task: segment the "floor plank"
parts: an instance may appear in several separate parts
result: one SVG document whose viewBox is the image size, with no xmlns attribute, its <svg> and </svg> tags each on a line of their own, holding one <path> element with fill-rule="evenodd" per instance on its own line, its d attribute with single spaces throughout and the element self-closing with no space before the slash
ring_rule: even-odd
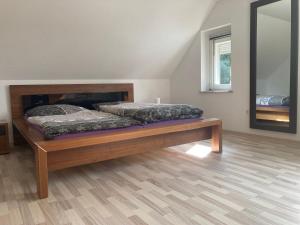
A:
<svg viewBox="0 0 300 225">
<path fill-rule="evenodd" d="M 33 155 L 30 150 L 23 147 L 14 148 L 11 154 L 0 156 L 0 224 L 10 225 L 65 224 L 143 225 L 147 224 L 186 225 L 239 225 L 300 224 L 300 143 L 227 132 L 224 136 L 224 151 L 222 155 L 213 153 L 205 155 L 210 143 L 206 142 L 192 143 L 161 150 L 154 151 L 143 154 L 55 172 L 49 174 L 49 199 L 39 200 L 35 193 L 35 184 Z"/>
</svg>

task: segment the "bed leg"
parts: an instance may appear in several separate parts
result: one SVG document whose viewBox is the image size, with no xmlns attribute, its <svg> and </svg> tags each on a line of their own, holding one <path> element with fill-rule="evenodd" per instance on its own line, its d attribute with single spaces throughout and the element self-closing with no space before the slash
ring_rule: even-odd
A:
<svg viewBox="0 0 300 225">
<path fill-rule="evenodd" d="M 222 153 L 222 124 L 218 124 L 220 125 L 213 126 L 212 129 L 212 141 L 211 143 L 212 151 L 218 153 Z"/>
<path fill-rule="evenodd" d="M 48 177 L 47 158 L 47 152 L 40 148 L 37 148 L 35 152 L 36 168 L 36 172 L 37 188 L 37 192 L 38 196 L 40 199 L 47 198 L 48 196 Z"/>
</svg>

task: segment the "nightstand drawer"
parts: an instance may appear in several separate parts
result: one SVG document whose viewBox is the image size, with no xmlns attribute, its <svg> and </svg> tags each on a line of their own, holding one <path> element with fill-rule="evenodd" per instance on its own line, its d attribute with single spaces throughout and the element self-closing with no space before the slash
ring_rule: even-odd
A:
<svg viewBox="0 0 300 225">
<path fill-rule="evenodd" d="M 8 124 L 6 123 L 0 123 L 0 154 L 5 154 L 9 152 L 9 141 L 8 128 Z"/>
<path fill-rule="evenodd" d="M 5 126 L 0 126 L 0 137 L 6 136 L 7 135 L 7 131 Z"/>
</svg>

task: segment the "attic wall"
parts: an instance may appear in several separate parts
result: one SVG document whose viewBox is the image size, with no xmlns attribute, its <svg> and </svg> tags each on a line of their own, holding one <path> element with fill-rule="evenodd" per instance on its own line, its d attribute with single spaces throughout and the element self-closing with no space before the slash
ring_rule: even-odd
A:
<svg viewBox="0 0 300 225">
<path fill-rule="evenodd" d="M 164 0 L 45 0 L 0 0 L 0 80 L 44 80 L 55 79 L 59 80 L 70 79 L 129 79 L 168 78 L 174 71 L 210 9 L 214 4 L 215 0 L 188 0 L 182 1 Z"/>
<path fill-rule="evenodd" d="M 300 138 L 300 121 L 298 120 L 298 135 L 275 132 L 272 132 L 254 129 L 250 129 L 249 109 L 250 105 L 250 4 L 253 0 L 220 0 L 210 14 L 200 30 L 204 30 L 230 23 L 232 27 L 232 83 L 233 93 L 200 93 L 200 83 L 201 69 L 200 62 L 201 52 L 200 35 L 198 34 L 184 59 L 174 74 L 171 80 L 171 103 L 184 102 L 196 105 L 202 108 L 206 117 L 214 117 L 222 119 L 225 129 L 240 132 L 297 140 Z M 300 117 L 300 105 L 298 102 L 298 117 Z M 300 78 L 299 80 L 299 89 L 300 87 Z M 300 91 L 298 97 L 300 100 Z"/>
</svg>

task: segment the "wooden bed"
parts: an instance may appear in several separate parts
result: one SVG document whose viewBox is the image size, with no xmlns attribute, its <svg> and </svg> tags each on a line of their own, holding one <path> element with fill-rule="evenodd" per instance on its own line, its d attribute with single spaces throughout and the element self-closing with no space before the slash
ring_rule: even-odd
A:
<svg viewBox="0 0 300 225">
<path fill-rule="evenodd" d="M 270 107 L 266 106 L 257 106 L 256 109 L 256 119 L 261 120 L 272 121 L 289 122 L 289 107 L 275 106 Z"/>
<path fill-rule="evenodd" d="M 197 120 L 180 124 L 172 124 L 155 127 L 137 128 L 130 130 L 118 130 L 117 132 L 100 134 L 93 134 L 76 138 L 68 138 L 56 140 L 45 140 L 42 134 L 28 124 L 24 118 L 24 96 L 37 95 L 49 95 L 49 102 L 54 101 L 59 98 L 62 94 L 77 93 L 105 93 L 120 92 L 125 93 L 124 101 L 134 101 L 133 84 L 82 84 L 78 85 L 14 85 L 10 87 L 11 110 L 14 129 L 14 143 L 17 145 L 23 144 L 25 140 L 31 147 L 35 153 L 37 188 L 39 198 L 48 198 L 48 172 L 71 167 L 98 162 L 156 149 L 208 139 L 212 139 L 212 151 L 222 153 L 222 122 L 218 119 L 211 119 Z"/>
</svg>

